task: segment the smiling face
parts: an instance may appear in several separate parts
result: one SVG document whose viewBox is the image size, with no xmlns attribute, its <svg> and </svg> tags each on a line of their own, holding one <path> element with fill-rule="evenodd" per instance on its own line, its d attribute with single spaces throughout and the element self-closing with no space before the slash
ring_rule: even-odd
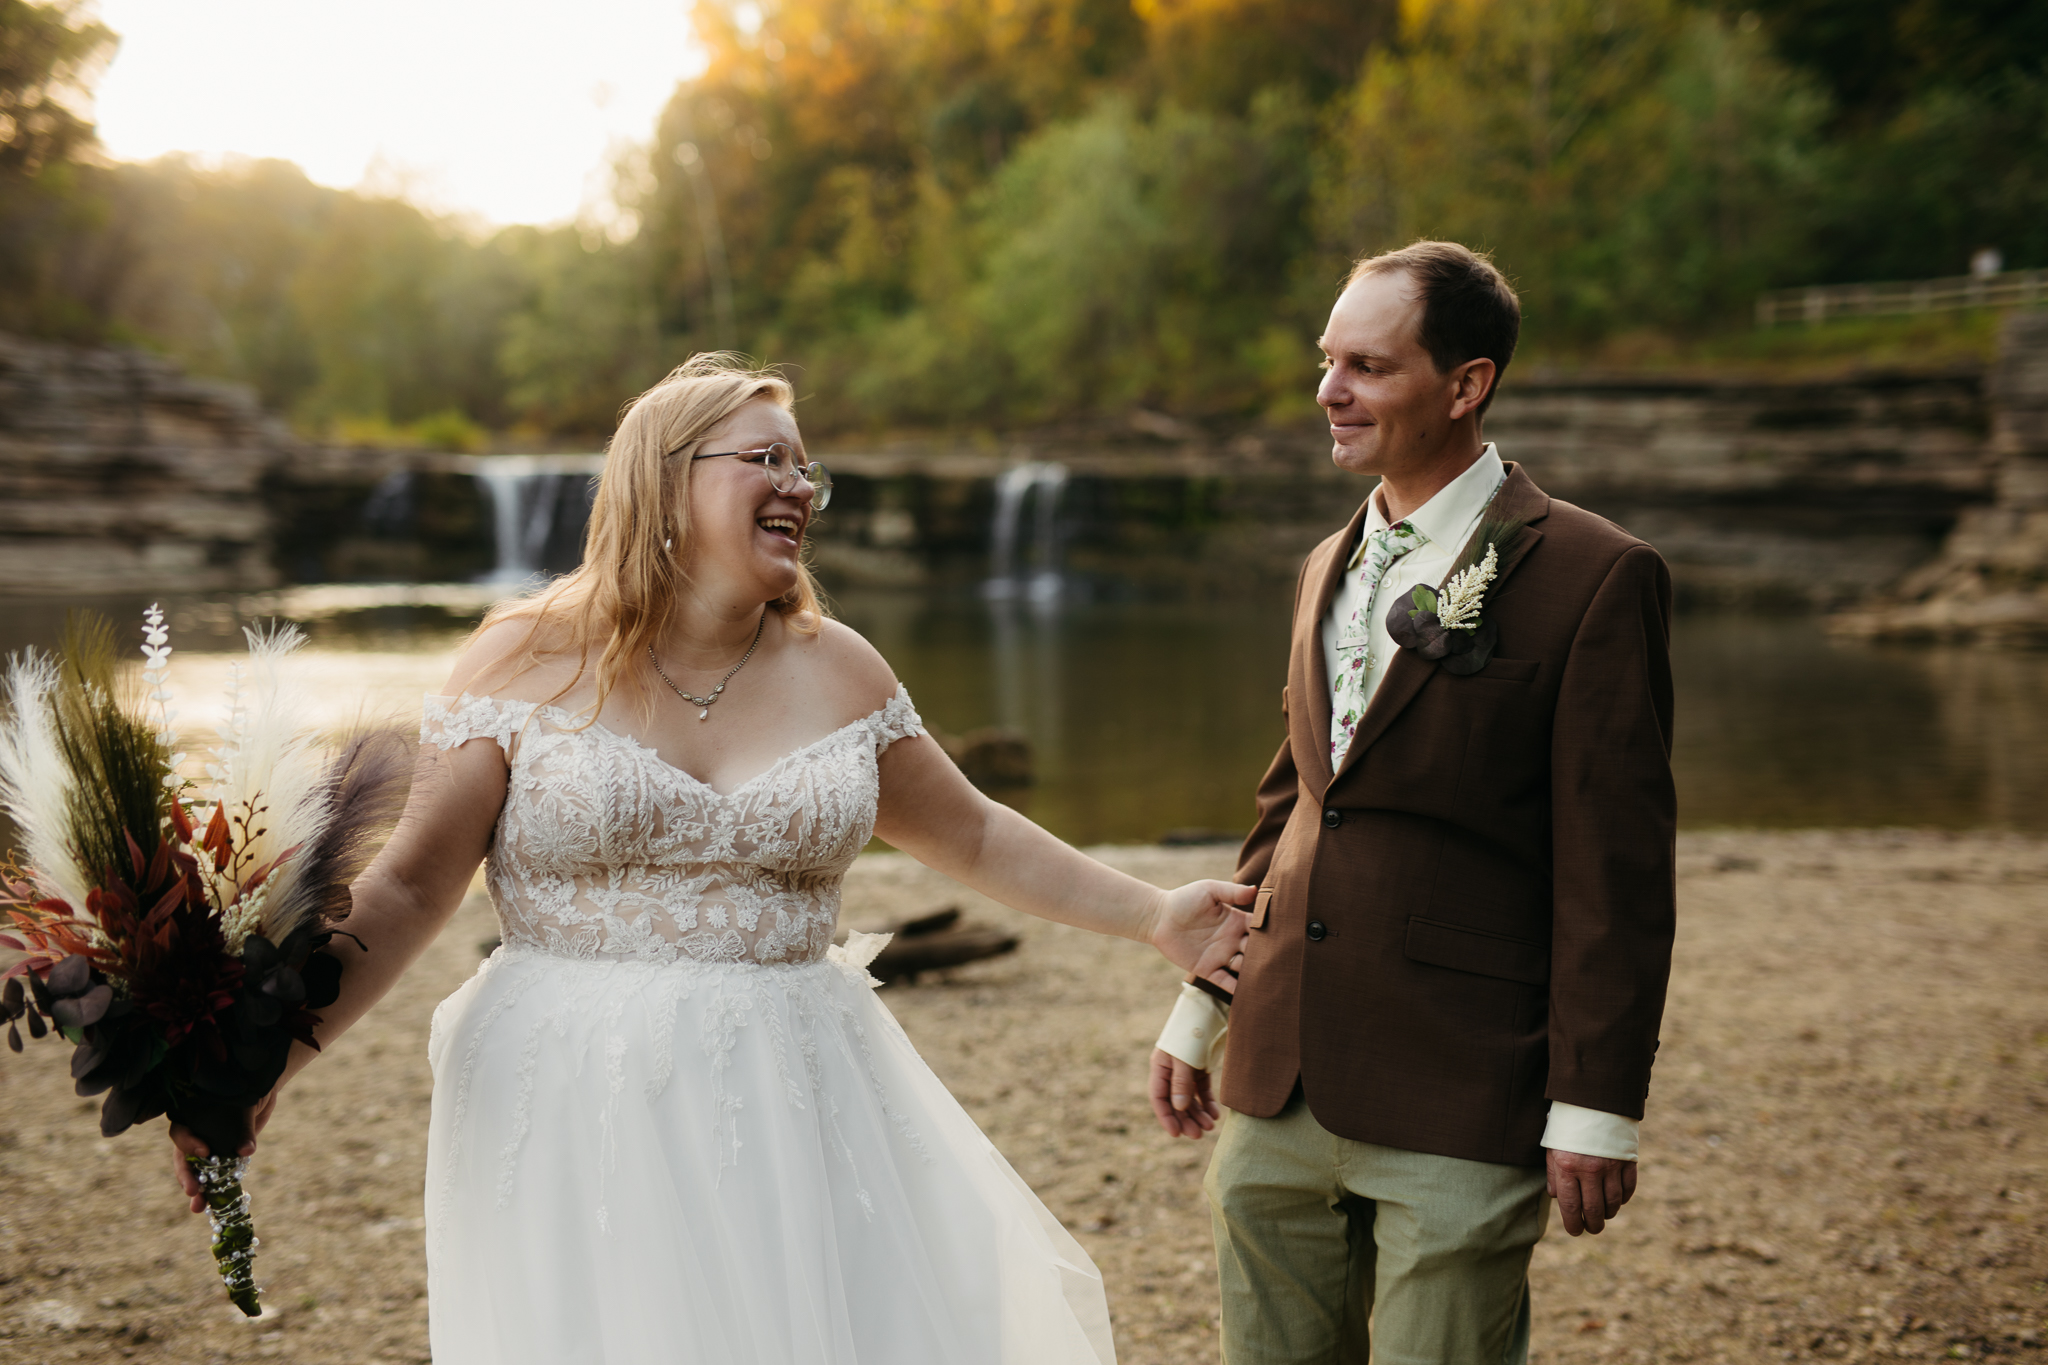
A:
<svg viewBox="0 0 2048 1365">
<path fill-rule="evenodd" d="M 796 585 L 802 539 L 812 513 L 812 489 L 800 481 L 789 494 L 776 494 L 762 468 L 763 456 L 729 455 L 693 461 L 689 476 L 687 565 L 692 577 L 702 583 L 722 582 L 752 601 L 774 600 Z M 804 460 L 802 439 L 792 413 L 768 399 L 750 402 L 709 433 L 699 448 L 703 452 L 756 451 L 775 443 L 789 445 Z"/>
<path fill-rule="evenodd" d="M 1349 472 L 1402 479 L 1442 464 L 1455 445 L 1477 444 L 1477 405 L 1495 371 L 1491 360 L 1472 360 L 1445 372 L 1439 370 L 1420 338 L 1424 304 L 1407 270 L 1369 272 L 1352 283 L 1337 300 L 1320 343 L 1326 372 L 1316 397 L 1328 415 L 1333 442 L 1332 461 Z"/>
</svg>

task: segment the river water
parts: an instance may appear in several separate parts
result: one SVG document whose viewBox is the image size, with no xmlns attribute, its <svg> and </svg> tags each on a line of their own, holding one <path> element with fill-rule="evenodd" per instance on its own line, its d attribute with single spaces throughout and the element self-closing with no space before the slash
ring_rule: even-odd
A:
<svg viewBox="0 0 2048 1365">
<path fill-rule="evenodd" d="M 1288 632 L 1285 590 L 1266 598 L 1202 604 L 986 601 L 970 594 L 847 592 L 834 597 L 835 612 L 875 643 L 910 689 L 928 723 L 956 734 L 987 725 L 1015 726 L 1033 741 L 1036 784 L 1003 797 L 1072 842 L 1147 842 L 1175 830 L 1241 831 L 1251 819 L 1251 793 L 1281 736 L 1279 702 Z M 1674 756 L 1682 823 L 1689 827 L 1988 827 L 2048 833 L 2048 654 L 1878 646 L 1831 640 L 1813 618 L 1685 614 L 1676 623 L 1677 733 Z M 360 715 L 417 716 L 419 693 L 439 688 L 479 597 L 447 607 L 395 606 L 339 611 L 317 591 L 281 599 L 171 599 L 181 724 L 206 732 L 243 615 L 309 611 L 313 642 L 299 666 L 321 700 L 321 719 L 339 724 Z M 0 650 L 57 641 L 66 603 L 0 601 Z M 93 602 L 125 626 L 138 620 L 144 599 Z"/>
</svg>

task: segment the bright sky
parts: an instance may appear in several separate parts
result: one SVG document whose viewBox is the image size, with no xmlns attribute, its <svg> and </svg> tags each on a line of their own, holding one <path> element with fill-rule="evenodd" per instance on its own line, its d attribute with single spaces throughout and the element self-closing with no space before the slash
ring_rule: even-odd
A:
<svg viewBox="0 0 2048 1365">
<path fill-rule="evenodd" d="M 99 17 L 122 38 L 118 53 L 98 83 L 95 113 L 105 148 L 118 159 L 142 161 L 170 151 L 289 159 L 324 185 L 400 191 L 427 208 L 478 214 L 494 223 L 558 221 L 605 197 L 609 152 L 623 143 L 644 142 L 677 82 L 702 68 L 681 0 L 201 0 L 99 0 Z"/>
</svg>

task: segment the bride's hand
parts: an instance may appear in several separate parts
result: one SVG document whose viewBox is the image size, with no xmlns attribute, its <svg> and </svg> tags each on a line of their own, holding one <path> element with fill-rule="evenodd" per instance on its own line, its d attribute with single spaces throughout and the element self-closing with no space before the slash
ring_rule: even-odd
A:
<svg viewBox="0 0 2048 1365">
<path fill-rule="evenodd" d="M 1161 894 L 1150 940 L 1170 961 L 1227 990 L 1235 991 L 1237 965 L 1248 930 L 1248 914 L 1241 908 L 1254 902 L 1257 887 L 1220 881 L 1197 881 Z"/>
<path fill-rule="evenodd" d="M 175 1122 L 170 1125 L 170 1137 L 175 1150 L 174 1162 L 175 1174 L 181 1189 L 188 1198 L 191 1213 L 200 1213 L 206 1210 L 205 1199 L 195 1173 L 187 1162 L 189 1158 L 205 1158 L 211 1155 L 207 1146 L 189 1128 Z M 244 1157 L 253 1155 L 257 1146 L 255 1135 L 260 1133 L 274 1113 L 281 1086 L 272 1090 L 250 1113 L 250 1139 L 244 1142 L 236 1155 Z"/>
</svg>

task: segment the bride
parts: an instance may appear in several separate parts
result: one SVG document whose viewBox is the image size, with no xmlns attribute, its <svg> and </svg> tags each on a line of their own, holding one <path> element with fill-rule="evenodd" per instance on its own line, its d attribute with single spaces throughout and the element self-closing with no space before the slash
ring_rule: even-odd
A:
<svg viewBox="0 0 2048 1365">
<path fill-rule="evenodd" d="M 1252 888 L 1203 881 L 1166 893 L 1094 862 L 973 789 L 930 737 L 886 662 L 854 631 L 824 618 L 800 551 L 808 523 L 830 494 L 829 475 L 805 460 L 787 383 L 719 356 L 697 356 L 633 403 L 612 442 L 591 515 L 583 566 L 540 595 L 496 608 L 460 656 L 445 695 L 427 698 L 413 798 L 390 844 L 354 887 L 341 993 L 318 1033 L 327 1044 L 376 1002 L 447 921 L 482 860 L 504 943 L 434 1014 L 426 1201 L 431 1349 L 437 1365 L 666 1361 L 729 1365 L 1047 1365 L 1114 1360 L 1100 1274 L 927 1068 L 873 992 L 862 951 L 832 948 L 842 877 L 873 834 L 986 895 L 1045 918 L 1152 943 L 1177 964 L 1226 983 Z M 204 1154 L 189 1131 L 173 1130 L 181 1153 Z"/>
</svg>

